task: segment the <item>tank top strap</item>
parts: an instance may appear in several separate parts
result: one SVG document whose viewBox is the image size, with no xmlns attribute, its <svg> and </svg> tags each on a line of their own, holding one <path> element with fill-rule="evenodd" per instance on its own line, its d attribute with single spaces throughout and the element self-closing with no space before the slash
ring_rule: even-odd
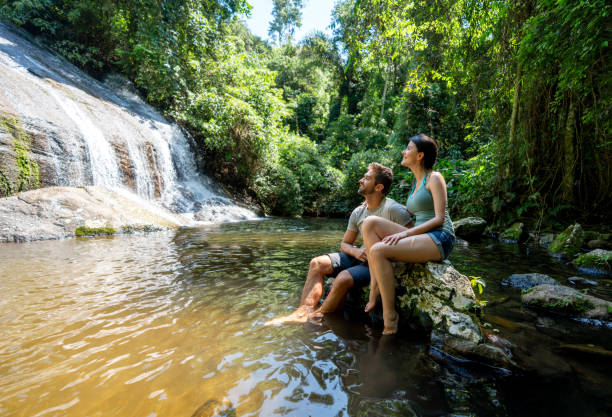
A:
<svg viewBox="0 0 612 417">
<path fill-rule="evenodd" d="M 425 186 L 427 178 L 428 173 L 426 171 L 426 173 L 420 187 L 419 186 L 419 190 L 423 187 Z M 409 198 L 411 197 L 414 192 L 416 188 L 416 181 L 408 197 Z"/>
</svg>

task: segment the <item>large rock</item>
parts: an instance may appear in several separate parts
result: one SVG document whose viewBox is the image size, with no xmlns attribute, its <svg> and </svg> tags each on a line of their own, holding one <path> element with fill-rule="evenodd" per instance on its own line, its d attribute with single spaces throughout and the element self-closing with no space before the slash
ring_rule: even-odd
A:
<svg viewBox="0 0 612 417">
<path fill-rule="evenodd" d="M 600 249 L 596 249 L 592 251 L 584 254 L 579 255 L 572 261 L 575 265 L 583 267 L 599 269 L 605 271 L 612 271 L 612 251 L 608 250 Z"/>
<path fill-rule="evenodd" d="M 524 228 L 524 224 L 520 222 L 516 222 L 503 232 L 499 236 L 500 240 L 504 241 L 513 242 L 519 242 L 523 241 L 526 236 L 528 235 Z"/>
<path fill-rule="evenodd" d="M 549 276 L 544 274 L 538 273 L 529 273 L 525 274 L 513 274 L 509 276 L 502 280 L 502 286 L 508 286 L 525 290 L 536 286 L 545 284 L 556 285 L 558 284 L 556 280 Z"/>
<path fill-rule="evenodd" d="M 453 223 L 454 229 L 457 236 L 462 238 L 466 240 L 475 239 L 481 238 L 487 225 L 485 220 L 479 217 L 468 217 L 459 220 Z"/>
<path fill-rule="evenodd" d="M 80 188 L 70 187 L 50 187 L 24 192 L 13 196 L 0 199 L 0 242 L 20 242 L 36 240 L 58 239 L 73 236 L 79 231 L 85 230 L 85 234 L 95 233 L 96 230 L 103 230 L 105 234 L 111 229 L 117 232 L 128 232 L 136 230 L 153 230 L 161 228 L 175 228 L 190 224 L 188 219 L 147 202 L 130 193 L 123 194 L 103 187 L 89 186 Z"/>
<path fill-rule="evenodd" d="M 481 330 L 479 320 L 469 312 L 477 305 L 475 294 L 468 278 L 454 269 L 448 261 L 442 262 L 429 262 L 425 264 L 411 264 L 399 263 L 395 266 L 396 286 L 396 307 L 401 317 L 401 323 L 410 327 L 431 331 L 431 344 L 450 353 L 503 366 L 514 366 L 510 353 L 490 343 L 488 338 L 484 336 Z"/>
<path fill-rule="evenodd" d="M 583 293 L 569 287 L 558 285 L 541 285 L 531 288 L 522 294 L 522 303 L 533 308 L 559 314 L 568 315 L 574 317 L 583 317 L 594 319 L 609 321 L 612 308 L 612 303 Z"/>
<path fill-rule="evenodd" d="M 570 226 L 558 236 L 555 239 L 549 246 L 551 252 L 565 257 L 572 258 L 579 252 L 584 241 L 584 232 L 580 224 L 576 223 L 575 225 Z"/>
</svg>

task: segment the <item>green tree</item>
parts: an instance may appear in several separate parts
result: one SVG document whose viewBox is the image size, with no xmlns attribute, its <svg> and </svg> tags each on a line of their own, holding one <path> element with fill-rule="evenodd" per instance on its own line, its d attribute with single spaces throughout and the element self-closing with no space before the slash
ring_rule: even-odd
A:
<svg viewBox="0 0 612 417">
<path fill-rule="evenodd" d="M 269 25 L 269 36 L 279 44 L 283 44 L 292 39 L 295 32 L 296 27 L 301 27 L 301 10 L 303 6 L 303 0 L 273 0 L 273 8 L 272 13 L 273 19 Z"/>
</svg>

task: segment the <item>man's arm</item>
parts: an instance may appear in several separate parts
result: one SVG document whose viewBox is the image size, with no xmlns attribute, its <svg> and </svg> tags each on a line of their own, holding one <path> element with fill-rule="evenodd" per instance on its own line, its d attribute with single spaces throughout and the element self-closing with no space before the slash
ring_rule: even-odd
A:
<svg viewBox="0 0 612 417">
<path fill-rule="evenodd" d="M 350 230 L 346 230 L 341 243 L 341 250 L 342 252 L 354 257 L 359 260 L 363 262 L 367 262 L 367 257 L 366 253 L 365 248 L 360 248 L 353 246 L 353 244 L 357 238 L 358 233 Z"/>
</svg>

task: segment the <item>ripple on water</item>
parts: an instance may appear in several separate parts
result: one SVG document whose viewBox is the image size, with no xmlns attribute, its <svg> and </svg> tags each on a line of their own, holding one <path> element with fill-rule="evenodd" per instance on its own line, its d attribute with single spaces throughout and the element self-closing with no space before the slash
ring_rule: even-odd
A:
<svg viewBox="0 0 612 417">
<path fill-rule="evenodd" d="M 213 411 L 239 415 L 353 415 L 362 402 L 379 399 L 407 402 L 427 414 L 471 413 L 478 415 L 503 415 L 508 406 L 502 385 L 457 375 L 432 360 L 423 341 L 404 338 L 378 338 L 379 330 L 358 321 L 346 321 L 340 314 L 327 317 L 323 326 L 263 326 L 272 316 L 290 311 L 297 305 L 310 257 L 336 250 L 346 222 L 293 220 L 254 222 L 153 234 L 1 246 L 0 255 L 0 291 L 0 317 L 6 330 L 0 334 L 0 408 L 5 415 L 75 415 L 209 415 Z M 494 248 L 459 246 L 450 259 L 461 269 L 486 280 L 488 294 L 507 291 L 498 284 L 513 268 L 533 268 L 532 272 L 573 273 L 558 262 L 542 266 L 541 257 L 503 252 L 507 246 L 494 244 Z M 523 317 L 514 294 L 503 306 L 514 305 L 516 317 Z"/>
</svg>

